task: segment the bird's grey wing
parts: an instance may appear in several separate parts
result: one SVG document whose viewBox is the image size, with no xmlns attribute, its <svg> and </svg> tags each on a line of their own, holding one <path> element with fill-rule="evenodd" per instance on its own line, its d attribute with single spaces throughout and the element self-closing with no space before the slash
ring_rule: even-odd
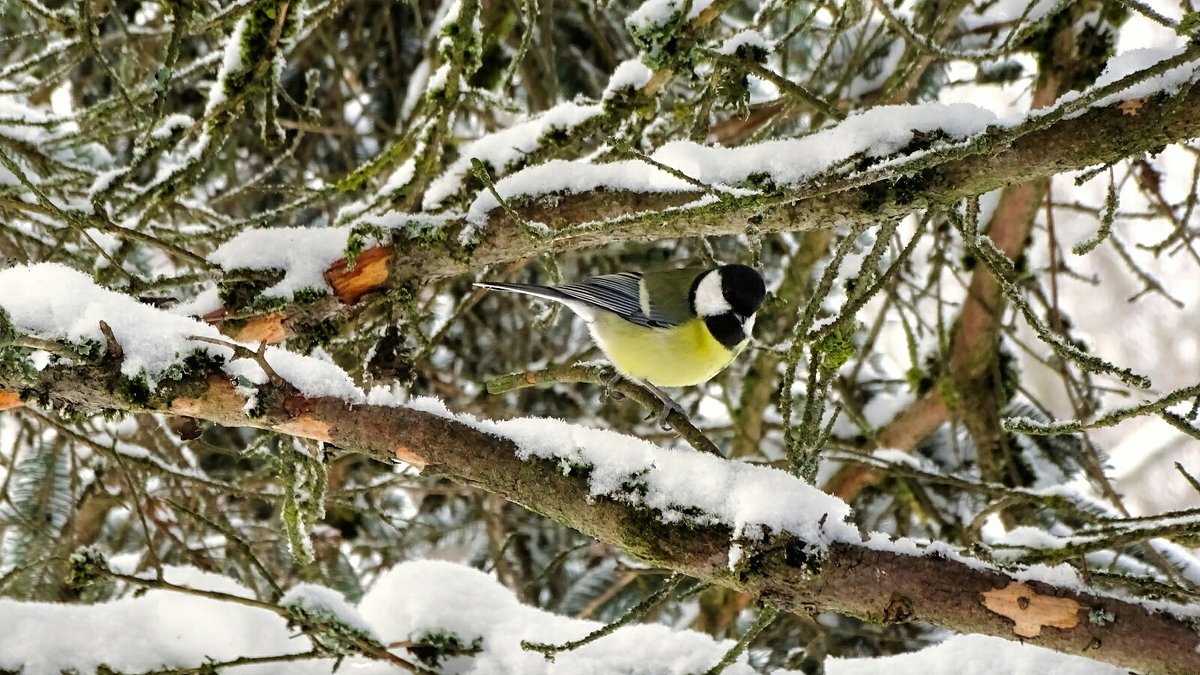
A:
<svg viewBox="0 0 1200 675">
<path fill-rule="evenodd" d="M 677 324 L 666 317 L 656 315 L 643 305 L 642 274 L 633 272 L 623 272 L 615 274 L 603 275 L 590 278 L 582 282 L 561 284 L 554 287 L 558 291 L 567 296 L 596 307 L 612 312 L 633 323 L 647 327 L 660 328 L 670 327 Z"/>
</svg>

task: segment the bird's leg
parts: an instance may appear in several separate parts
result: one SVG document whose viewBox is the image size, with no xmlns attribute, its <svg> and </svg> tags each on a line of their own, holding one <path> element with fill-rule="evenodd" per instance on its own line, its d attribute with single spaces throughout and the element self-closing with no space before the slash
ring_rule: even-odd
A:
<svg viewBox="0 0 1200 675">
<path fill-rule="evenodd" d="M 686 419 L 686 413 L 681 405 L 675 401 L 665 392 L 656 386 L 648 382 L 643 381 L 642 384 L 658 398 L 662 402 L 663 406 L 656 418 L 656 423 L 661 429 L 666 430 L 670 429 L 666 422 L 672 410 Z"/>
<path fill-rule="evenodd" d="M 611 399 L 611 400 L 618 401 L 624 398 L 624 394 L 618 391 L 614 387 L 623 377 L 620 372 L 615 372 L 613 376 L 605 382 L 601 395 L 601 401 Z"/>
</svg>

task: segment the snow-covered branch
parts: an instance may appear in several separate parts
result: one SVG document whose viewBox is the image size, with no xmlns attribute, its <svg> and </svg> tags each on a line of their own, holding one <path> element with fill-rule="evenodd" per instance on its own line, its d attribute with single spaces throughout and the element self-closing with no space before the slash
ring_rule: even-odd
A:
<svg viewBox="0 0 1200 675">
<path fill-rule="evenodd" d="M 1021 639 L 1057 650 L 1154 672 L 1186 672 L 1200 667 L 1193 613 L 1182 605 L 1105 595 L 1087 589 L 1071 567 L 1006 568 L 969 558 L 944 545 L 860 535 L 845 503 L 782 471 L 683 450 L 667 450 L 637 438 L 553 420 L 527 419 L 494 422 L 454 413 L 432 398 L 402 402 L 382 388 L 365 394 L 334 364 L 275 348 L 259 350 L 223 342 L 208 324 L 164 312 L 95 285 L 84 275 L 54 264 L 0 271 L 0 284 L 15 292 L 0 299 L 4 320 L 0 332 L 11 345 L 26 337 L 58 343 L 66 355 L 36 355 L 23 347 L 24 363 L 0 372 L 0 386 L 47 407 L 79 411 L 154 412 L 211 421 L 221 425 L 258 427 L 318 441 L 385 461 L 401 461 L 499 495 L 657 565 L 744 592 L 789 611 L 832 610 L 877 621 L 926 621 L 960 630 Z"/>
<path fill-rule="evenodd" d="M 1139 81 L 1136 73 L 1098 85 L 1089 95 L 1068 97 L 1063 104 L 1017 121 L 1001 121 L 980 108 L 941 105 L 881 107 L 804 138 L 733 149 L 712 148 L 681 142 L 667 145 L 651 157 L 706 184 L 733 190 L 719 199 L 651 165 L 634 160 L 607 164 L 556 161 L 526 169 L 498 182 L 496 187 L 524 222 L 545 225 L 545 235 L 533 236 L 484 190 L 464 215 L 391 214 L 366 218 L 356 224 L 349 248 L 367 249 L 353 260 L 332 262 L 322 280 L 314 276 L 308 283 L 331 290 L 344 303 L 353 303 L 367 293 L 463 274 L 480 266 L 620 242 L 740 233 L 748 226 L 761 233 L 808 230 L 839 225 L 871 225 L 932 207 L 950 208 L 962 200 L 1012 184 L 1116 161 L 1200 135 L 1200 119 L 1188 112 L 1200 104 L 1200 91 L 1191 86 L 1177 96 L 1154 89 L 1131 106 L 1107 93 L 1119 84 Z M 254 242 L 233 240 L 221 250 L 251 250 L 269 260 L 245 265 L 257 269 L 286 267 L 268 257 L 294 234 L 279 229 L 279 246 L 267 246 L 272 230 L 248 232 Z M 1162 62 L 1185 64 L 1170 72 L 1176 82 L 1191 76 L 1194 55 L 1187 51 Z M 217 252 L 227 270 L 240 268 L 235 256 Z M 841 171 L 852 162 L 867 162 L 863 171 Z"/>
</svg>

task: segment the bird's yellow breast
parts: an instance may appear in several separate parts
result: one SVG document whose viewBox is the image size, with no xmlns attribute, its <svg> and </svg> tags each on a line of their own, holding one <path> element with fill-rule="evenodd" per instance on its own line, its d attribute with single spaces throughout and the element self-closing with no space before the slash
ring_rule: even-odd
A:
<svg viewBox="0 0 1200 675">
<path fill-rule="evenodd" d="M 689 386 L 705 382 L 724 369 L 745 346 L 746 340 L 731 351 L 712 336 L 702 319 L 694 318 L 676 327 L 652 329 L 640 326 L 608 313 L 601 313 L 589 326 L 593 337 L 619 372 L 627 376 L 644 380 L 657 386 L 672 387 Z"/>
</svg>

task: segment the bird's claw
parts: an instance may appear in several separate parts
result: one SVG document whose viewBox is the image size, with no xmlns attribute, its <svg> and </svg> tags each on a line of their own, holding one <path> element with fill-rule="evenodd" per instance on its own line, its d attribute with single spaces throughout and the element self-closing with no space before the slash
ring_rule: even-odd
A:
<svg viewBox="0 0 1200 675">
<path fill-rule="evenodd" d="M 608 400 L 618 401 L 624 399 L 625 395 L 614 388 L 622 378 L 621 373 L 617 373 L 605 382 L 604 387 L 601 393 L 601 401 Z"/>
<path fill-rule="evenodd" d="M 655 420 L 658 427 L 666 432 L 672 428 L 667 421 L 672 412 L 677 413 L 686 420 L 686 413 L 681 405 L 672 400 L 670 401 L 663 401 L 662 407 L 657 415 Z"/>
<path fill-rule="evenodd" d="M 668 394 L 658 387 L 648 382 L 641 382 L 662 403 L 662 407 L 656 417 L 656 423 L 662 430 L 669 430 L 671 427 L 667 424 L 667 420 L 672 412 L 678 413 L 683 419 L 687 419 L 686 413 L 680 404 L 673 400 Z"/>
<path fill-rule="evenodd" d="M 667 423 L 667 418 L 671 417 L 671 413 L 675 412 L 679 413 L 679 417 L 688 418 L 688 413 L 683 412 L 683 407 L 672 400 L 670 405 L 664 405 L 659 413 L 659 418 L 655 420 L 659 425 L 659 429 L 666 431 L 671 429 L 671 425 Z"/>
</svg>

